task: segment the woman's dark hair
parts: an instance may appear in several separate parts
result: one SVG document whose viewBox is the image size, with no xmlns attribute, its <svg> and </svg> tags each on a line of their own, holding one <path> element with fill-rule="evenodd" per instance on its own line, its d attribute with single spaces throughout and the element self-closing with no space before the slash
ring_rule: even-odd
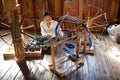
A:
<svg viewBox="0 0 120 80">
<path fill-rule="evenodd" d="M 47 16 L 51 16 L 51 15 L 48 11 L 44 11 L 43 14 L 43 18 L 45 18 Z"/>
</svg>

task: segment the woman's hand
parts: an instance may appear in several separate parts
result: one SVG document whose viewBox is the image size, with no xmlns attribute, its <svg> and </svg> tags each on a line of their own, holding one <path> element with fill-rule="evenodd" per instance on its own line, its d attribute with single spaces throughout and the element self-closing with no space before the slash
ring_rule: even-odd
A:
<svg viewBox="0 0 120 80">
<path fill-rule="evenodd" d="M 49 41 L 52 37 L 49 35 L 46 36 Z"/>
</svg>

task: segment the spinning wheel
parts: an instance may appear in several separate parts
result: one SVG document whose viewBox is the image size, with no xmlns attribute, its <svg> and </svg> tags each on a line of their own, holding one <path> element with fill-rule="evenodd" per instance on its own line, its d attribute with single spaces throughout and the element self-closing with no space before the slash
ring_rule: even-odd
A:
<svg viewBox="0 0 120 80">
<path fill-rule="evenodd" d="M 23 45 L 27 44 L 28 42 L 29 44 L 30 40 L 29 43 L 27 40 L 27 43 L 26 42 L 24 38 L 25 36 L 29 36 L 27 37 L 31 38 L 31 42 L 34 38 L 35 38 L 36 34 L 36 28 L 32 20 L 31 19 L 32 17 L 25 15 L 23 15 L 20 23 L 19 22 L 20 26 L 21 31 L 20 29 L 23 42 Z M 1 34 L 0 35 L 1 39 L 7 44 L 10 46 L 13 46 L 13 44 L 11 41 L 10 43 L 4 39 L 4 37 L 9 35 L 12 33 L 10 31 L 9 32 Z M 26 19 L 28 19 L 30 22 L 29 26 L 23 27 L 23 24 Z M 10 29 L 11 31 L 11 26 L 6 24 L 7 23 L 0 22 L 0 24 L 1 24 L 9 28 L 9 31 Z M 28 33 L 27 34 L 26 30 L 31 29 L 32 28 L 35 30 L 31 30 L 31 34 L 30 32 Z"/>
<path fill-rule="evenodd" d="M 89 5 L 82 8 L 82 11 L 84 15 L 86 12 L 86 16 L 85 14 L 82 21 L 87 25 L 87 26 L 91 31 L 94 30 L 102 31 L 104 28 L 104 27 L 108 26 L 107 15 L 102 9 L 97 7 L 90 4 Z M 89 10 L 86 10 L 87 9 Z"/>
<path fill-rule="evenodd" d="M 76 33 L 72 35 L 69 37 L 57 42 L 52 42 L 51 45 L 52 63 L 53 64 L 49 65 L 51 71 L 52 71 L 58 75 L 58 76 L 63 77 L 67 74 L 67 71 L 69 71 L 74 67 L 77 65 L 78 65 L 82 66 L 84 63 L 84 59 L 83 61 L 84 57 L 84 54 L 79 54 L 82 53 L 87 53 L 86 48 L 87 48 L 87 36 L 88 38 L 89 40 L 90 38 L 90 34 L 89 36 L 88 28 L 84 25 L 85 24 L 81 22 L 77 19 L 67 14 L 67 15 L 61 17 L 60 20 L 63 21 L 63 19 L 68 18 L 70 20 L 72 20 L 70 21 L 67 22 L 72 23 L 70 22 L 73 21 L 73 23 L 77 23 L 78 25 L 82 25 L 80 26 L 84 28 L 82 29 L 77 29 L 75 25 L 72 29 L 67 29 L 68 32 L 71 31 L 69 32 L 74 31 L 72 32 L 77 31 L 77 35 Z M 64 51 L 60 53 L 64 53 L 64 52 L 68 54 L 66 55 L 65 55 L 59 59 L 57 60 L 55 60 L 55 53 L 54 55 L 55 51 L 54 53 L 55 49 L 55 46 L 61 46 L 58 48 L 63 50 Z M 75 64 L 70 66 L 66 69 L 62 69 L 58 66 L 61 65 L 67 62 L 68 61 L 72 61 L 72 63 Z M 71 46 L 73 49 L 73 45 L 69 45 L 69 46 L 68 48 L 68 43 L 75 43 L 76 45 L 76 52 L 70 51 Z M 82 37 L 84 36 L 84 41 L 82 45 Z M 84 45 L 84 49 L 81 49 L 81 46 Z M 86 31 L 88 35 L 86 36 Z M 63 29 L 63 31 L 67 31 L 65 30 Z M 91 43 L 90 48 L 92 45 Z M 92 54 L 94 53 L 93 51 Z M 85 35 L 83 35 L 84 33 Z M 59 50 L 58 52 L 60 52 Z"/>
</svg>

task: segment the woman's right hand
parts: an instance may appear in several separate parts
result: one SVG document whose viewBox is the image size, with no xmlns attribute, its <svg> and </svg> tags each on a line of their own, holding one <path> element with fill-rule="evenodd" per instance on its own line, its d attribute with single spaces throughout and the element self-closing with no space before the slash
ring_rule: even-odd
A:
<svg viewBox="0 0 120 80">
<path fill-rule="evenodd" d="M 50 35 L 47 35 L 46 37 L 49 41 L 52 37 Z"/>
</svg>

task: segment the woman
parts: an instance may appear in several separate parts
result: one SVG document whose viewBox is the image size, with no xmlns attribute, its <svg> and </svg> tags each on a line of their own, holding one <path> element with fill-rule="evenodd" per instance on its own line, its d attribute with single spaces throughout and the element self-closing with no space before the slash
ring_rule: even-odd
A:
<svg viewBox="0 0 120 80">
<path fill-rule="evenodd" d="M 43 14 L 43 21 L 40 23 L 41 33 L 42 36 L 37 36 L 36 39 L 36 43 L 34 44 L 39 45 L 43 45 L 48 43 L 52 40 L 55 40 L 56 38 L 59 39 L 63 36 L 63 34 L 59 25 L 57 21 L 53 20 L 52 19 L 52 18 L 49 12 L 47 11 L 46 10 Z"/>
</svg>

